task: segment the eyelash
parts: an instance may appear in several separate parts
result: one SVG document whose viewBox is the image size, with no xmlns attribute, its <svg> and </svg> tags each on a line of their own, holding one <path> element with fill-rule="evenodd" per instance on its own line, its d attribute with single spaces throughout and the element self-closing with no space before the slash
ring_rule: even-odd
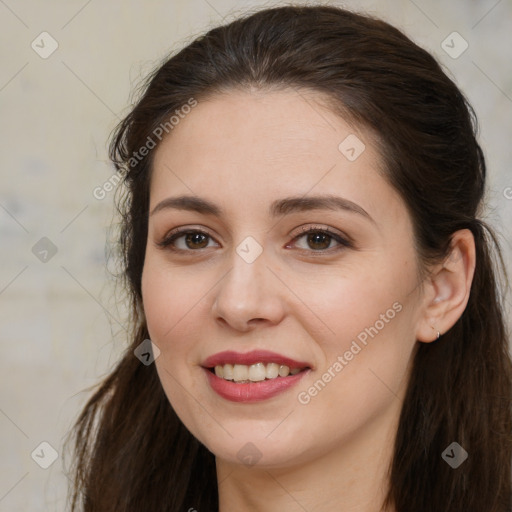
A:
<svg viewBox="0 0 512 512">
<path fill-rule="evenodd" d="M 294 237 L 292 241 L 293 242 L 312 233 L 321 233 L 338 242 L 339 246 L 333 248 L 318 250 L 298 249 L 301 251 L 309 252 L 315 254 L 330 254 L 344 249 L 353 247 L 352 242 L 327 228 L 310 227 L 310 228 L 302 230 L 303 232 Z M 171 232 L 161 241 L 157 243 L 157 246 L 168 249 L 174 252 L 179 252 L 183 253 L 188 252 L 198 252 L 202 249 L 178 249 L 173 247 L 173 243 L 178 239 L 187 234 L 201 234 L 213 239 L 213 237 L 207 232 L 197 229 L 189 229 L 183 228 Z"/>
</svg>

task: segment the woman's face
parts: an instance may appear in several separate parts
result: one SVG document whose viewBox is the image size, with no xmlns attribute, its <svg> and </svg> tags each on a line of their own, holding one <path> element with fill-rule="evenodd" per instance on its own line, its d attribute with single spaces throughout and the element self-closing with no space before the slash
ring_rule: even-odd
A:
<svg viewBox="0 0 512 512">
<path fill-rule="evenodd" d="M 265 467 L 291 466 L 338 450 L 364 438 L 378 446 L 393 434 L 407 382 L 409 365 L 416 343 L 421 301 L 410 217 L 401 198 L 377 171 L 383 164 L 366 130 L 357 131 L 317 102 L 313 93 L 289 91 L 275 92 L 235 92 L 199 102 L 175 127 L 156 150 L 150 193 L 149 229 L 142 280 L 143 303 L 151 339 L 161 352 L 155 364 L 167 397 L 186 427 L 220 459 L 236 463 L 259 464 Z"/>
</svg>

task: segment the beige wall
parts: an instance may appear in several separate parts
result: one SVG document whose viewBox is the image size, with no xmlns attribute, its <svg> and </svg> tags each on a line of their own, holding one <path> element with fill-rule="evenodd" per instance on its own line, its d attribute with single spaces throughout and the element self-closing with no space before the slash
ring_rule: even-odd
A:
<svg viewBox="0 0 512 512">
<path fill-rule="evenodd" d="M 113 172 L 106 160 L 106 142 L 109 132 L 128 108 L 130 87 L 170 50 L 178 47 L 208 26 L 249 6 L 278 4 L 230 0 L 186 0 L 134 2 L 87 0 L 8 0 L 0 3 L 0 137 L 2 148 L 0 155 L 1 184 L 0 189 L 0 317 L 1 367 L 0 416 L 1 440 L 0 467 L 0 511 L 64 511 L 66 480 L 62 473 L 62 439 L 88 394 L 80 391 L 94 383 L 112 365 L 123 346 L 123 313 L 113 305 L 112 282 L 105 272 L 105 236 L 112 214 L 112 191 L 99 201 L 92 191 L 106 182 Z M 344 6 L 377 14 L 406 31 L 414 40 L 435 53 L 472 102 L 481 122 L 481 136 L 489 166 L 489 220 L 509 242 L 504 248 L 507 261 L 511 262 L 512 197 L 511 169 L 512 69 L 511 61 L 512 5 L 511 1 L 485 1 L 397 0 L 393 1 L 347 1 Z M 440 47 L 443 40 L 455 30 L 470 44 L 462 55 L 454 60 Z M 44 441 L 56 449 L 59 457 L 47 470 L 40 467 L 30 455 Z M 31 249 L 43 237 L 47 237 L 58 251 L 44 263 L 37 258 Z M 44 445 L 33 455 L 40 463 L 51 462 L 51 449 Z M 45 30 L 58 42 L 57 51 L 43 59 L 54 43 L 46 36 L 36 37 Z M 52 249 L 43 242 L 40 251 Z"/>
</svg>

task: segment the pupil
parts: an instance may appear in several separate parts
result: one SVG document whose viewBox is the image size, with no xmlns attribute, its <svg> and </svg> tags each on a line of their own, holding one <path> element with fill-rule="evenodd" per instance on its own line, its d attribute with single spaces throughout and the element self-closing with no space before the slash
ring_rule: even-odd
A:
<svg viewBox="0 0 512 512">
<path fill-rule="evenodd" d="M 203 244 L 201 248 L 207 245 L 206 235 L 199 233 L 190 233 L 186 235 L 186 242 L 189 247 L 189 243 L 193 245 L 197 245 L 202 243 L 200 239 L 202 236 L 203 240 Z"/>
<path fill-rule="evenodd" d="M 311 243 L 312 245 L 319 244 L 324 246 L 320 247 L 313 247 L 319 249 L 324 249 L 328 247 L 329 245 L 329 241 L 328 239 L 326 244 L 325 240 L 330 238 L 330 236 L 323 233 L 314 233 L 316 234 L 312 234 L 308 235 L 308 243 Z M 323 239 L 324 241 L 323 245 L 322 243 L 321 238 L 322 240 Z"/>
</svg>

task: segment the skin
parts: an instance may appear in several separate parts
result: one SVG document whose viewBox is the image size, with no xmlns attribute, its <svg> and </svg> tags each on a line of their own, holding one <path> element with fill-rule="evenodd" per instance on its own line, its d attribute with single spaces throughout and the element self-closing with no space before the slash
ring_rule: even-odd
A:
<svg viewBox="0 0 512 512">
<path fill-rule="evenodd" d="M 165 394 L 187 428 L 216 455 L 221 511 L 324 511 L 377 512 L 387 489 L 386 476 L 411 361 L 419 342 L 435 342 L 437 331 L 446 332 L 461 315 L 467 303 L 474 266 L 474 241 L 466 229 L 454 234 L 452 255 L 420 283 L 411 222 L 403 200 L 378 171 L 383 164 L 370 133 L 349 124 L 322 105 L 321 96 L 310 91 L 253 91 L 217 95 L 199 103 L 156 149 L 150 192 L 150 213 L 164 199 L 185 194 L 208 199 L 224 211 L 220 216 L 164 207 L 150 216 L 142 284 L 144 308 L 151 338 L 162 352 L 155 362 Z M 210 355 L 226 350 L 245 352 L 264 348 L 310 364 L 313 370 L 294 387 L 273 398 L 253 404 L 234 403 L 221 398 L 210 387 L 200 364 Z M 272 217 L 267 211 L 271 202 L 290 196 L 307 196 L 333 194 L 354 202 L 370 216 L 343 210 L 316 209 Z M 297 396 L 312 386 L 350 347 L 358 334 L 374 324 L 397 302 L 402 308 L 306 405 Z M 180 227 L 205 231 L 209 236 L 187 243 L 184 236 L 174 241 L 177 252 L 157 245 L 172 230 Z M 355 161 L 349 161 L 338 149 L 339 143 L 353 133 L 367 146 Z M 249 265 L 235 250 L 250 235 L 264 251 Z M 311 228 L 321 232 L 325 228 L 353 241 L 349 248 L 326 236 L 315 243 L 300 231 Z M 261 454 L 255 465 L 245 465 L 237 455 L 250 441 Z"/>
</svg>

